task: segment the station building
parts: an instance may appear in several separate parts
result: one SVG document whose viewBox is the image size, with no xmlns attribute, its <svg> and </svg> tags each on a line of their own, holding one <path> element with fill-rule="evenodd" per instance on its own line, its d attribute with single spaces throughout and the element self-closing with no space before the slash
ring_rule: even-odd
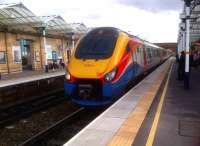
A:
<svg viewBox="0 0 200 146">
<path fill-rule="evenodd" d="M 44 69 L 45 65 L 51 65 L 53 62 L 59 65 L 60 62 L 67 63 L 70 56 L 71 49 L 73 48 L 75 43 L 83 34 L 87 32 L 87 28 L 84 24 L 80 23 L 66 23 L 64 19 L 60 16 L 55 15 L 45 16 L 37 16 L 33 13 L 21 3 L 17 4 L 5 5 L 0 6 L 0 73 L 8 73 L 21 72 L 25 70 L 40 70 Z"/>
</svg>

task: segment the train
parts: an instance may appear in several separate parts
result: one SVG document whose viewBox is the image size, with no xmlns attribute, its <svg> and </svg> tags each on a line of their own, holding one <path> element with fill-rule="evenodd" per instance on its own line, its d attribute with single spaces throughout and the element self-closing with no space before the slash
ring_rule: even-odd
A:
<svg viewBox="0 0 200 146">
<path fill-rule="evenodd" d="M 70 97 L 72 102 L 79 105 L 87 107 L 94 107 L 103 106 L 111 104 L 119 98 L 123 94 L 125 89 L 130 83 L 132 81 L 142 74 L 148 71 L 165 60 L 171 55 L 171 51 L 160 47 L 139 38 L 117 28 L 109 27 L 98 27 L 90 31 L 85 35 L 78 41 L 74 50 L 72 53 L 69 64 L 66 67 L 66 71 L 64 85 L 65 94 Z"/>
</svg>

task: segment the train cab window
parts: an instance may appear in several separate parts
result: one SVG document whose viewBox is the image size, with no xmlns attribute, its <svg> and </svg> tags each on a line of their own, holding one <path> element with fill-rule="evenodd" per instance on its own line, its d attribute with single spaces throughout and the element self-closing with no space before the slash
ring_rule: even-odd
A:
<svg viewBox="0 0 200 146">
<path fill-rule="evenodd" d="M 100 29 L 95 29 L 90 32 L 82 39 L 78 45 L 75 53 L 75 57 L 79 59 L 105 59 L 111 57 L 113 53 L 117 40 L 119 33 L 116 29 L 106 28 L 102 28 Z"/>
</svg>

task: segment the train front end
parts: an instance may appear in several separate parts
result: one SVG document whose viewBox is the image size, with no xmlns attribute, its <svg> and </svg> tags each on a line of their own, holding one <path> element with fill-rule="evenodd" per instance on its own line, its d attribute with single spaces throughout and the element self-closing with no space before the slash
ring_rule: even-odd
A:
<svg viewBox="0 0 200 146">
<path fill-rule="evenodd" d="M 124 53 L 125 44 L 127 44 L 128 40 L 127 36 L 123 33 L 121 33 L 118 29 L 112 28 L 105 28 L 98 28 L 91 31 L 82 38 L 76 48 L 72 55 L 70 62 L 66 70 L 65 81 L 64 86 L 66 94 L 71 98 L 73 102 L 82 106 L 93 107 L 106 105 L 112 103 L 115 98 L 121 93 L 121 89 L 117 83 L 112 81 L 116 80 L 117 72 L 116 67 L 122 57 Z"/>
</svg>

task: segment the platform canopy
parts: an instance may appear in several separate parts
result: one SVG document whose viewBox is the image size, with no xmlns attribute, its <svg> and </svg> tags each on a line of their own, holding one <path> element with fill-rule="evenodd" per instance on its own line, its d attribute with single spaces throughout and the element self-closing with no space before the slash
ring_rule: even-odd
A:
<svg viewBox="0 0 200 146">
<path fill-rule="evenodd" d="M 69 25 L 73 28 L 74 32 L 78 33 L 83 34 L 89 30 L 83 23 L 72 23 Z"/>
<path fill-rule="evenodd" d="M 190 1 L 190 14 L 191 12 L 190 21 L 190 42 L 194 42 L 200 39 L 200 0 L 184 0 L 184 2 L 186 1 Z M 186 6 L 184 6 L 183 11 L 180 15 L 180 17 L 182 21 L 179 26 L 180 30 L 179 28 L 179 39 L 181 36 L 181 31 L 184 31 L 185 29 L 185 25 L 184 18 L 186 18 L 186 14 L 185 9 Z"/>
<path fill-rule="evenodd" d="M 190 26 L 191 24 L 190 30 L 190 34 L 191 42 L 194 42 L 200 39 L 200 5 L 197 5 L 193 8 L 191 8 L 191 17 L 190 21 L 191 19 L 190 23 L 191 21 Z"/>
<path fill-rule="evenodd" d="M 0 30 L 4 30 L 17 32 L 22 33 L 22 32 L 31 33 L 37 33 L 42 34 L 42 30 L 43 32 L 44 28 L 47 34 L 56 35 L 66 36 L 70 34 L 81 34 L 86 32 L 87 31 L 87 27 L 83 24 L 81 24 L 67 23 L 61 16 L 57 15 L 41 16 L 37 16 L 21 3 L 16 3 L 18 4 L 1 4 L 0 7 Z"/>
</svg>

